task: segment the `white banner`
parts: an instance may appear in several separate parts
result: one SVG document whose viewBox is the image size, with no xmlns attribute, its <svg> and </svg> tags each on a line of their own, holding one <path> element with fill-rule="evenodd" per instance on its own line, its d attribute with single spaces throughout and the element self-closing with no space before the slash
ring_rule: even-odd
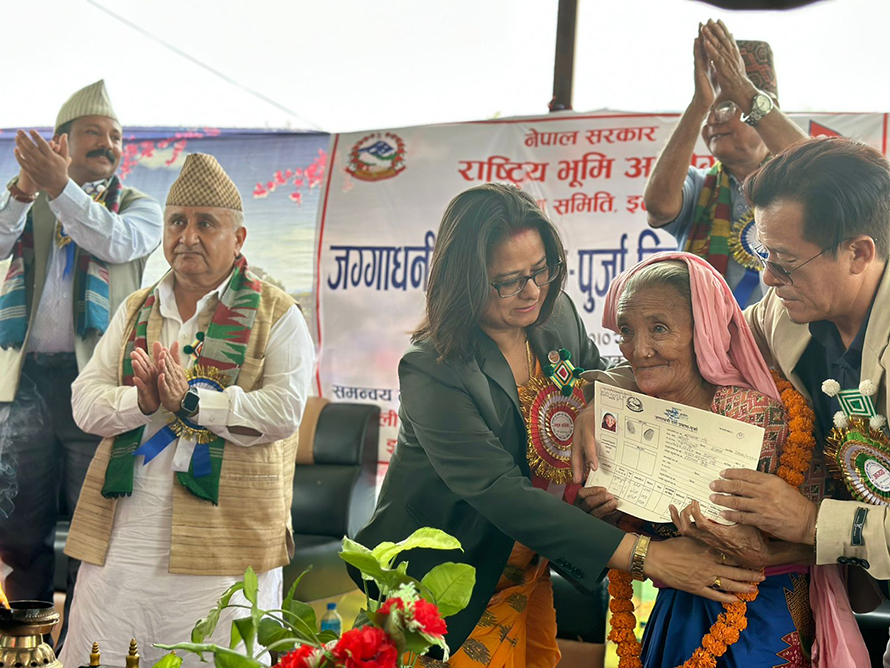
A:
<svg viewBox="0 0 890 668">
<path fill-rule="evenodd" d="M 619 355 L 612 333 L 601 328 L 602 301 L 614 276 L 654 252 L 676 247 L 671 235 L 648 228 L 642 198 L 647 178 L 678 117 L 605 111 L 589 114 L 562 113 L 544 116 L 333 135 L 327 187 L 320 214 L 317 238 L 316 301 L 320 355 L 317 379 L 319 393 L 332 400 L 373 402 L 382 406 L 380 462 L 388 461 L 397 439 L 399 398 L 398 363 L 424 313 L 424 293 L 437 229 L 447 203 L 459 192 L 486 181 L 513 181 L 531 193 L 558 227 L 566 247 L 569 273 L 566 289 L 584 318 L 586 326 L 604 356 Z M 817 114 L 793 114 L 794 120 L 812 135 L 836 134 L 859 139 L 887 153 L 887 114 Z M 708 168 L 714 161 L 701 140 L 694 151 L 693 164 Z"/>
</svg>

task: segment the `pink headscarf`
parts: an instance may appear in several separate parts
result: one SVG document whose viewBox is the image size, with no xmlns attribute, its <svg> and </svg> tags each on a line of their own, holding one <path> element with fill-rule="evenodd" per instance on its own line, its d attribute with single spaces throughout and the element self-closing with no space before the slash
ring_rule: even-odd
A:
<svg viewBox="0 0 890 668">
<path fill-rule="evenodd" d="M 755 390 L 780 402 L 779 392 L 732 292 L 719 272 L 699 256 L 683 252 L 662 252 L 653 255 L 618 276 L 612 283 L 606 297 L 602 325 L 617 333 L 617 306 L 628 279 L 648 265 L 669 260 L 680 260 L 686 263 L 689 271 L 694 332 L 694 347 L 699 371 L 705 380 L 716 386 L 736 386 Z"/>
</svg>

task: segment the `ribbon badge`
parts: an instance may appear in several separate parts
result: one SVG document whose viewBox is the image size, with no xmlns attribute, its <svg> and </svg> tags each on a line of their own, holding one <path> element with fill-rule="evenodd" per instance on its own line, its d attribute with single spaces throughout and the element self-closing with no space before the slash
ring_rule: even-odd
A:
<svg viewBox="0 0 890 668">
<path fill-rule="evenodd" d="M 527 460 L 532 470 L 540 477 L 559 484 L 571 482 L 570 458 L 576 416 L 586 404 L 581 388 L 584 382 L 579 376 L 584 370 L 571 364 L 571 355 L 568 350 L 562 349 L 548 353 L 549 364 L 543 368 L 544 375 L 534 376 L 526 386 L 520 389 L 520 402 L 528 433 Z"/>
<path fill-rule="evenodd" d="M 878 392 L 875 384 L 869 380 L 862 381 L 857 389 L 841 390 L 838 382 L 828 378 L 822 385 L 822 391 L 829 396 L 838 398 L 842 410 L 834 415 L 834 427 L 827 439 L 825 455 L 832 474 L 844 483 L 856 500 L 875 505 L 890 505 L 890 441 L 884 429 L 886 418 L 876 413 L 872 397 Z"/>
<path fill-rule="evenodd" d="M 191 459 L 192 471 L 195 478 L 211 474 L 210 444 L 220 438 L 208 429 L 172 414 L 170 422 L 139 447 L 133 454 L 136 456 L 141 455 L 145 457 L 143 465 L 147 464 L 176 439 L 196 444 Z M 191 387 L 222 392 L 225 388 L 225 377 L 214 367 L 196 364 L 186 370 L 186 376 Z"/>
</svg>

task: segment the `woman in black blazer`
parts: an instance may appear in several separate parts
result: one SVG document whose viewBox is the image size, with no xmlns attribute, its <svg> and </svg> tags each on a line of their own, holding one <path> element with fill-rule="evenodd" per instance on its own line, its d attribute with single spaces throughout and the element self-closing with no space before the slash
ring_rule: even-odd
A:
<svg viewBox="0 0 890 668">
<path fill-rule="evenodd" d="M 570 299 L 562 290 L 567 275 L 565 251 L 555 228 L 529 195 L 513 185 L 485 184 L 460 193 L 448 206 L 437 235 L 427 295 L 427 315 L 399 366 L 401 398 L 399 439 L 373 517 L 356 539 L 365 545 L 402 540 L 423 525 L 442 529 L 461 541 L 463 553 L 415 549 L 404 554 L 410 574 L 419 578 L 445 560 L 463 562 L 476 567 L 476 584 L 468 607 L 447 620 L 451 666 L 554 666 L 559 659 L 547 561 L 582 589 L 593 590 L 609 568 L 630 570 L 635 548 L 641 572 L 670 586 L 717 600 L 736 600 L 729 592 L 746 591 L 761 575 L 725 565 L 703 545 L 684 537 L 651 544 L 646 555 L 637 537 L 604 523 L 533 483 L 539 462 L 527 454 L 527 434 L 518 393 L 547 361 L 549 352 L 567 348 L 575 365 L 588 369 L 606 368 Z M 709 588 L 719 576 L 725 592 Z"/>
</svg>

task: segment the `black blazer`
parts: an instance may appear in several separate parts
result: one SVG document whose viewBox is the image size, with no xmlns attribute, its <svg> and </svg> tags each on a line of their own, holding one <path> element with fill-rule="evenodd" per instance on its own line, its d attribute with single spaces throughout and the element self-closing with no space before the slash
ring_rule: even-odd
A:
<svg viewBox="0 0 890 668">
<path fill-rule="evenodd" d="M 476 567 L 476 583 L 470 603 L 464 611 L 447 619 L 447 641 L 453 653 L 461 646 L 484 612 L 516 541 L 538 552 L 580 587 L 591 591 L 604 575 L 606 564 L 625 533 L 531 485 L 526 457 L 526 432 L 512 371 L 496 344 L 479 330 L 476 357 L 467 363 L 436 363 L 437 353 L 427 341 L 411 346 L 400 362 L 401 424 L 397 448 L 389 466 L 374 515 L 355 540 L 371 548 L 383 541 L 401 541 L 421 526 L 440 528 L 459 539 L 464 551 L 413 550 L 402 554 L 409 562 L 408 573 L 419 579 L 435 566 L 446 561 L 463 562 Z M 548 351 L 567 348 L 575 365 L 591 370 L 605 367 L 568 295 L 560 293 L 550 320 L 528 332 L 531 347 L 545 366 Z M 362 586 L 358 573 L 351 570 L 352 577 Z"/>
</svg>

